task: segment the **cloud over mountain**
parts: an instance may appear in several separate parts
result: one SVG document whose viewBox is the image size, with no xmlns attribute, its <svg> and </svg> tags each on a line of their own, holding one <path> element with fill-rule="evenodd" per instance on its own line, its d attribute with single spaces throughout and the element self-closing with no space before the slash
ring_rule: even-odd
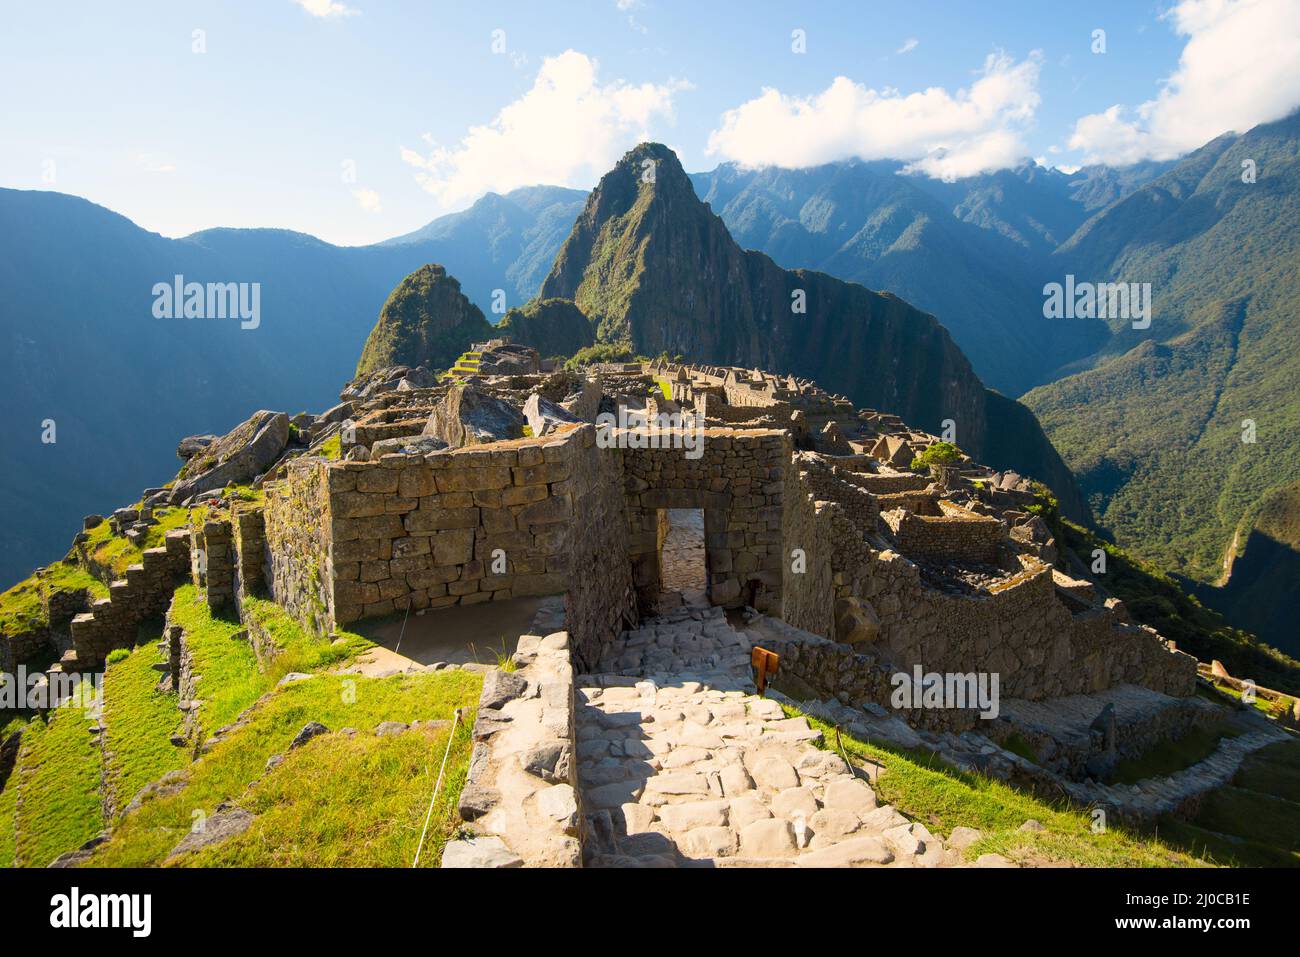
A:
<svg viewBox="0 0 1300 957">
<path fill-rule="evenodd" d="M 1144 159 L 1172 159 L 1228 131 L 1240 131 L 1283 117 L 1300 105 L 1300 74 L 1294 66 L 1300 61 L 1300 0 L 1182 0 L 1164 14 L 1178 34 L 1188 38 L 1176 70 L 1165 81 L 1158 95 L 1132 110 L 1120 104 L 1080 118 L 1067 145 L 1084 153 L 1084 163 L 1129 164 Z"/>
<path fill-rule="evenodd" d="M 1040 57 L 1035 53 L 1018 62 L 1003 53 L 989 54 L 973 84 L 953 92 L 937 86 L 906 94 L 894 88 L 873 89 L 839 75 L 823 92 L 807 97 L 784 94 L 772 87 L 723 115 L 721 126 L 710 135 L 707 153 L 748 166 L 806 167 L 852 158 L 906 160 L 914 169 L 936 178 L 959 178 L 1014 165 L 1029 153 L 1021 133 L 1039 105 L 1038 85 Z"/>
</svg>

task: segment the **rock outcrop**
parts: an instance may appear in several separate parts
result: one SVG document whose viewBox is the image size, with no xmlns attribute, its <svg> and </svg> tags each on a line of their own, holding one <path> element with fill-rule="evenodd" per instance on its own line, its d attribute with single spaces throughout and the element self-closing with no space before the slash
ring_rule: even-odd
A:
<svg viewBox="0 0 1300 957">
<path fill-rule="evenodd" d="M 256 413 L 243 423 L 190 458 L 179 474 L 178 481 L 168 494 L 168 500 L 173 503 L 181 503 L 196 495 L 222 488 L 231 483 L 239 484 L 249 482 L 272 466 L 284 450 L 290 438 L 289 418 L 285 413 L 262 410 Z"/>
<path fill-rule="evenodd" d="M 557 403 L 550 400 L 539 393 L 533 393 L 525 403 L 523 413 L 534 436 L 546 435 L 560 425 L 581 422 L 579 418 Z"/>
<path fill-rule="evenodd" d="M 523 429 L 526 419 L 516 408 L 503 400 L 472 387 L 458 385 L 450 390 L 444 399 L 433 409 L 422 435 L 436 437 L 452 448 L 523 437 Z"/>
</svg>

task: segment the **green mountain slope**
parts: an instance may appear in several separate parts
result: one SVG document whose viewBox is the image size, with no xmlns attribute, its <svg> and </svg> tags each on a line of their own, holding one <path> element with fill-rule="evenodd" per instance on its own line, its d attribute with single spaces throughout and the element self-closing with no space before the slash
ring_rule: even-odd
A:
<svg viewBox="0 0 1300 957">
<path fill-rule="evenodd" d="M 1025 398 L 1073 469 L 1099 519 L 1126 549 L 1199 581 L 1216 580 L 1243 517 L 1259 512 L 1270 492 L 1300 480 L 1300 344 L 1295 328 L 1300 301 L 1300 119 L 1296 117 L 1217 139 L 1088 221 L 1055 255 L 1058 278 L 1073 272 L 1079 280 L 1151 282 L 1154 318 L 1149 330 L 1137 331 L 1116 320 L 1112 341 L 1076 374 L 1031 391 Z M 1242 182 L 1243 162 L 1255 163 L 1257 182 Z M 1285 498 L 1273 511 L 1290 512 L 1295 502 Z M 1255 442 L 1243 441 L 1253 424 Z M 1238 580 L 1241 593 L 1256 593 Z"/>
<path fill-rule="evenodd" d="M 428 264 L 407 275 L 389 295 L 365 344 L 355 372 L 358 376 L 394 365 L 425 366 L 434 371 L 448 368 L 473 343 L 490 337 L 494 330 L 481 311 L 462 294 L 460 283 L 439 264 Z"/>
<path fill-rule="evenodd" d="M 1252 514 L 1247 515 L 1229 547 L 1225 562 L 1225 578 L 1220 586 L 1201 586 L 1197 593 L 1202 601 L 1224 614 L 1236 623 L 1293 656 L 1300 656 L 1300 631 L 1295 624 L 1300 618 L 1300 481 L 1275 490 L 1264 498 Z"/>
</svg>

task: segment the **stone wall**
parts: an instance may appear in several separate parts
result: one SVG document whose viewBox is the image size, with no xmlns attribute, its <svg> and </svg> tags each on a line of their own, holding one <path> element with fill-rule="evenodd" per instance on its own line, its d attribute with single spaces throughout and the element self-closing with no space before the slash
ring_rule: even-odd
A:
<svg viewBox="0 0 1300 957">
<path fill-rule="evenodd" d="M 996 561 L 1000 547 L 1006 536 L 1006 528 L 998 519 L 977 514 L 942 500 L 938 505 L 944 514 L 939 516 L 919 515 L 904 509 L 883 512 L 882 518 L 899 548 L 908 555 L 931 560 L 957 560 L 976 561 L 991 564 Z"/>
<path fill-rule="evenodd" d="M 879 642 L 893 660 L 906 670 L 919 663 L 927 672 L 998 672 L 1003 695 L 1033 699 L 1096 691 L 1129 681 L 1178 697 L 1194 693 L 1195 658 L 1170 650 L 1155 632 L 1122 624 L 1109 609 L 1095 607 L 1075 614 L 1056 598 L 1050 567 L 1022 555 L 1026 567 L 985 594 L 956 596 L 930 589 L 921 582 L 917 566 L 896 552 L 868 548 L 867 560 L 856 568 L 840 572 L 843 584 L 837 585 L 837 597 L 857 596 L 868 602 L 880 620 Z"/>
<path fill-rule="evenodd" d="M 263 571 L 266 553 L 264 513 L 261 508 L 239 506 L 232 519 L 235 599 L 240 603 L 244 595 L 257 592 L 264 587 Z"/>
<path fill-rule="evenodd" d="M 789 467 L 782 527 L 783 550 L 781 559 L 783 578 L 781 617 L 796 628 L 825 637 L 833 636 L 832 611 L 836 587 L 833 568 L 832 516 L 838 514 L 841 507 L 836 503 L 816 500 L 805 470 L 800 470 L 798 460 L 793 460 Z"/>
<path fill-rule="evenodd" d="M 600 657 L 607 644 L 623 630 L 636 624 L 637 607 L 627 547 L 627 522 L 622 491 L 623 452 L 616 448 L 596 449 L 591 425 L 580 428 L 573 451 L 569 481 L 571 488 L 575 521 L 571 522 L 568 549 L 570 560 L 566 615 L 575 660 L 582 668 L 590 668 Z"/>
<path fill-rule="evenodd" d="M 211 516 L 205 520 L 201 528 L 194 528 L 190 534 L 191 575 L 193 583 L 203 597 L 210 610 L 215 612 L 233 607 L 235 602 L 235 570 L 231 520 L 222 516 Z"/>
<path fill-rule="evenodd" d="M 332 610 L 330 524 L 328 481 L 332 473 L 317 459 L 296 459 L 287 464 L 285 480 L 266 484 L 263 510 L 266 557 L 263 572 L 264 582 L 273 599 L 316 634 L 328 633 L 333 627 Z M 340 549 L 333 549 L 346 557 L 350 546 Z"/>
<path fill-rule="evenodd" d="M 521 635 L 514 657 L 516 672 L 489 671 L 485 677 L 473 731 L 474 743 L 467 780 L 460 797 L 459 812 L 477 837 L 449 842 L 444 849 L 442 867 L 580 867 L 582 862 L 583 819 L 577 782 L 574 670 L 570 659 L 568 634 L 560 632 L 545 636 Z"/>
<path fill-rule="evenodd" d="M 863 532 L 873 532 L 877 529 L 880 512 L 877 498 L 858 485 L 850 481 L 823 456 L 801 454 L 797 457 L 797 467 L 803 474 L 803 482 L 811 491 L 816 500 L 835 502 L 842 506 L 842 514 L 857 525 Z"/>
<path fill-rule="evenodd" d="M 394 454 L 364 462 L 310 460 L 289 471 L 282 488 L 273 493 L 276 502 L 303 501 L 316 516 L 304 529 L 295 529 L 296 513 L 268 503 L 266 535 L 271 557 L 273 586 L 285 594 L 315 595 L 312 570 L 320 568 L 329 628 L 407 608 L 433 608 L 564 592 L 568 584 L 569 532 L 575 485 L 569 481 L 572 457 L 593 439 L 590 428 L 573 430 L 558 436 L 412 455 Z M 303 603 L 290 598 L 280 602 L 300 617 Z"/>
<path fill-rule="evenodd" d="M 838 599 L 857 598 L 880 621 L 875 651 L 906 671 L 919 664 L 926 672 L 998 672 L 1001 695 L 1033 699 L 1095 691 L 1128 681 L 1176 696 L 1190 695 L 1195 689 L 1195 658 L 1171 650 L 1153 631 L 1124 624 L 1109 609 L 1098 606 L 1072 610 L 1056 597 L 1050 567 L 1029 556 L 1018 557 L 1023 569 L 978 594 L 954 595 L 926 586 L 916 564 L 848 520 L 838 503 L 816 502 L 810 473 L 795 460 L 790 469 L 783 535 L 786 550 L 782 618 L 795 627 L 829 639 L 835 638 L 834 607 Z M 796 572 L 788 554 L 796 547 L 804 552 L 804 572 Z"/>
<path fill-rule="evenodd" d="M 892 701 L 894 690 L 892 676 L 902 669 L 879 657 L 878 650 L 847 645 L 805 632 L 777 619 L 763 619 L 761 639 L 755 644 L 780 655 L 779 669 L 772 683 L 779 691 L 797 700 L 826 700 L 832 698 L 860 709 L 869 706 L 878 714 L 886 712 L 907 722 L 911 727 L 937 731 L 984 730 L 978 711 L 973 708 L 894 708 Z"/>
<path fill-rule="evenodd" d="M 644 614 L 652 610 L 659 593 L 658 508 L 704 508 L 710 601 L 730 608 L 749 604 L 762 610 L 781 608 L 781 536 L 785 472 L 791 452 L 790 436 L 785 431 L 704 429 L 700 458 L 688 458 L 685 449 L 664 432 L 658 434 L 666 448 L 637 448 L 632 436 L 615 434 L 616 444 L 628 446 L 623 453 L 623 475 L 629 537 L 628 548 L 639 605 Z"/>
<path fill-rule="evenodd" d="M 110 583 L 109 597 L 92 601 L 89 611 L 77 614 L 70 623 L 76 668 L 85 669 L 101 666 L 112 649 L 133 646 L 141 622 L 166 611 L 177 583 L 183 579 L 190 560 L 189 533 L 181 528 L 166 533 L 164 546 L 143 550 L 141 562 L 127 567 L 126 578 Z"/>
<path fill-rule="evenodd" d="M 18 665 L 28 663 L 51 653 L 55 649 L 50 628 L 42 626 L 35 628 L 0 635 L 0 672 L 12 674 L 16 671 Z"/>
<path fill-rule="evenodd" d="M 857 485 L 876 495 L 885 495 L 893 493 L 914 492 L 923 492 L 931 483 L 927 477 L 915 474 L 901 473 L 891 473 L 881 474 L 864 472 L 857 469 L 837 466 L 847 473 L 843 476 L 845 480 Z"/>
</svg>

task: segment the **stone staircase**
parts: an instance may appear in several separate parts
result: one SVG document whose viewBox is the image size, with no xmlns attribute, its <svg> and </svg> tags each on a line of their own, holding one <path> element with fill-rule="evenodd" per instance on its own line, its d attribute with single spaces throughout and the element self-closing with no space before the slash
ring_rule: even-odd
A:
<svg viewBox="0 0 1300 957">
<path fill-rule="evenodd" d="M 109 587 L 109 597 L 92 601 L 89 611 L 76 615 L 70 624 L 73 646 L 51 670 L 66 672 L 84 670 L 101 666 L 109 653 L 115 648 L 128 646 L 134 641 L 139 624 L 148 617 L 164 614 L 176 585 L 190 569 L 190 532 L 184 528 L 166 532 L 165 545 L 144 550 L 141 562 L 127 567 L 125 578 L 112 582 Z"/>
<path fill-rule="evenodd" d="M 607 650 L 594 673 L 576 677 L 578 778 L 587 820 L 586 866 L 805 866 L 950 866 L 960 863 L 960 852 L 879 800 L 868 782 L 856 776 L 839 755 L 816 747 L 822 736 L 801 717 L 788 719 L 777 702 L 758 696 L 750 674 L 750 638 L 728 625 L 721 608 L 685 607 L 642 623 Z"/>
<path fill-rule="evenodd" d="M 1063 786 L 1078 803 L 1104 806 L 1117 810 L 1122 818 L 1153 819 L 1163 814 L 1176 814 L 1183 806 L 1209 792 L 1230 783 L 1246 757 L 1259 749 L 1294 739 L 1287 732 L 1261 718 L 1255 729 L 1234 737 L 1225 737 L 1213 753 L 1200 762 L 1170 775 L 1145 779 L 1135 784 L 1104 784 L 1094 781 L 1064 782 Z"/>
</svg>

